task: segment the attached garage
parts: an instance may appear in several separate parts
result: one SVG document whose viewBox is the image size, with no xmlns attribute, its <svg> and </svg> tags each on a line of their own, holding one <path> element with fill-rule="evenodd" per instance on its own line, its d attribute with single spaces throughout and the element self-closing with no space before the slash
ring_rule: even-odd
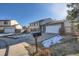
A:
<svg viewBox="0 0 79 59">
<path fill-rule="evenodd" d="M 1 27 L 0 28 L 0 33 L 3 33 L 5 31 L 3 29 L 5 28 Z"/>
<path fill-rule="evenodd" d="M 4 28 L 4 33 L 15 33 L 15 28 Z"/>
<path fill-rule="evenodd" d="M 50 25 L 46 26 L 46 33 L 59 33 L 59 28 L 62 26 L 59 24 L 57 25 Z"/>
</svg>

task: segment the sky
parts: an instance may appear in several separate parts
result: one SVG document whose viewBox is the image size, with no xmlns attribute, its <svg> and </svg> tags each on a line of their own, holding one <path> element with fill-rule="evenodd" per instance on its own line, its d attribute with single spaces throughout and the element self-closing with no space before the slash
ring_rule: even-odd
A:
<svg viewBox="0 0 79 59">
<path fill-rule="evenodd" d="M 65 3 L 36 3 L 38 4 L 34 3 L 15 3 L 17 4 L 13 3 L 0 3 L 0 20 L 4 20 L 7 19 L 12 20 L 13 19 L 18 21 L 16 22 L 18 22 L 23 26 L 28 26 L 29 24 L 29 23 L 42 19 L 46 18 L 50 18 L 60 20 L 66 19 L 65 18 L 67 14 L 67 8 Z"/>
</svg>

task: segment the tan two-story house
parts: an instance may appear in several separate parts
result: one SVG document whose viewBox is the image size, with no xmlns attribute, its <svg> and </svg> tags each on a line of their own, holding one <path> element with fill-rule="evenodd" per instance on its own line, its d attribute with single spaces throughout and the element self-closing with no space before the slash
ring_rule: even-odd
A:
<svg viewBox="0 0 79 59">
<path fill-rule="evenodd" d="M 21 32 L 22 28 L 22 26 L 15 20 L 0 20 L 0 33 L 16 33 Z"/>
<path fill-rule="evenodd" d="M 29 32 L 35 32 L 35 31 L 39 32 L 39 31 L 43 33 L 57 33 L 62 32 L 64 34 L 70 34 L 71 32 L 71 24 L 66 20 L 58 20 L 50 18 L 45 18 L 31 23 L 30 22 L 29 28 L 28 26 Z"/>
</svg>

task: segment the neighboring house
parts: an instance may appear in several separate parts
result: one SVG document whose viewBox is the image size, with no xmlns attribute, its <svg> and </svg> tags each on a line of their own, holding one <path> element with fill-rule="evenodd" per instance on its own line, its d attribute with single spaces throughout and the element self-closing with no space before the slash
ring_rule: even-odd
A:
<svg viewBox="0 0 79 59">
<path fill-rule="evenodd" d="M 16 33 L 14 32 L 18 33 L 21 32 L 22 28 L 22 26 L 15 20 L 0 20 L 0 33 Z"/>
</svg>

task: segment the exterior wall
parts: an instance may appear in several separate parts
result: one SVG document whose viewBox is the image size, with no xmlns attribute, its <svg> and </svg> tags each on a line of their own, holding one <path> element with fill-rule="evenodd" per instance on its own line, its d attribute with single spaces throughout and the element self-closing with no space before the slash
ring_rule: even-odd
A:
<svg viewBox="0 0 79 59">
<path fill-rule="evenodd" d="M 10 23 L 10 25 L 14 25 L 18 24 L 16 20 L 11 20 Z"/>
<path fill-rule="evenodd" d="M 30 28 L 39 28 L 39 26 L 30 26 Z"/>
<path fill-rule="evenodd" d="M 22 26 L 20 25 L 19 24 L 16 20 L 11 20 L 10 23 L 11 21 L 11 26 L 14 25 L 16 29 L 22 29 Z"/>
<path fill-rule="evenodd" d="M 66 34 L 70 34 L 71 32 L 71 23 L 70 25 L 69 21 L 65 20 L 64 22 L 64 26 L 65 28 Z"/>
<path fill-rule="evenodd" d="M 1 27 L 0 26 L 0 30 L 3 30 L 5 28 Z"/>
<path fill-rule="evenodd" d="M 46 18 L 48 19 L 44 19 L 44 21 L 40 22 L 40 25 L 45 25 L 47 23 L 52 22 L 52 19 L 50 18 Z"/>
<path fill-rule="evenodd" d="M 30 28 L 30 31 L 36 31 L 40 28 L 36 26 L 32 26 L 28 28 Z"/>
<path fill-rule="evenodd" d="M 3 29 L 5 28 L 1 27 L 0 28 L 0 33 L 3 33 L 5 31 Z"/>
<path fill-rule="evenodd" d="M 47 32 L 46 31 L 46 25 L 42 25 L 41 27 L 40 25 L 40 31 L 43 33 Z"/>
<path fill-rule="evenodd" d="M 22 26 L 20 25 L 16 25 L 16 29 L 22 29 Z"/>
<path fill-rule="evenodd" d="M 0 26 L 10 26 L 10 21 L 0 21 Z M 7 24 L 6 24 L 3 22 L 7 22 Z"/>
<path fill-rule="evenodd" d="M 40 26 L 39 21 L 38 22 L 34 22 L 30 24 L 29 29 L 30 27 L 30 31 L 39 31 L 40 29 L 39 30 Z"/>
<path fill-rule="evenodd" d="M 22 30 L 20 29 L 15 29 L 16 34 L 17 33 L 21 33 Z"/>
<path fill-rule="evenodd" d="M 43 32 L 42 28 L 43 29 L 44 29 L 43 26 L 43 25 L 52 21 L 52 19 L 50 18 L 44 18 L 46 19 L 42 19 L 38 21 L 30 23 L 30 26 L 29 27 L 31 31 L 39 31 Z M 42 27 L 41 28 L 41 26 L 42 26 Z"/>
</svg>

